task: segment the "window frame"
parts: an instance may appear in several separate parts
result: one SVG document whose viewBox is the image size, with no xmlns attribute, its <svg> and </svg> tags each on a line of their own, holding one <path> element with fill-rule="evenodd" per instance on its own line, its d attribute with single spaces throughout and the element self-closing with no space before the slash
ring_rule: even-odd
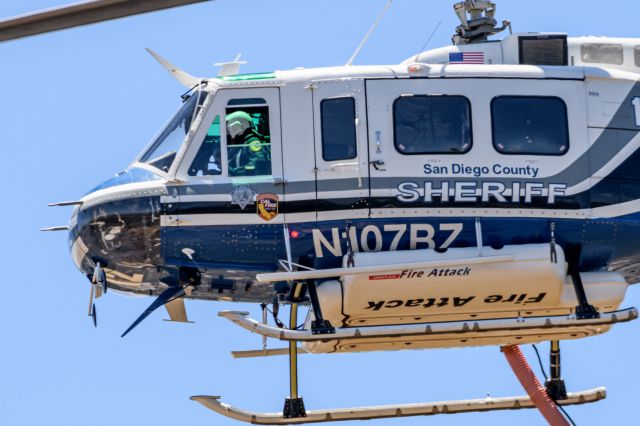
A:
<svg viewBox="0 0 640 426">
<path fill-rule="evenodd" d="M 164 176 L 169 176 L 182 160 L 182 156 L 191 144 L 192 132 L 194 128 L 194 124 L 198 123 L 202 118 L 207 105 L 212 101 L 211 92 L 199 88 L 196 92 L 191 94 L 188 98 L 184 99 L 180 106 L 162 126 L 145 146 L 130 165 L 147 169 L 152 170 L 157 174 Z M 167 140 L 166 137 L 178 128 L 166 134 L 168 128 L 174 120 L 178 118 L 188 103 L 195 100 L 195 103 L 190 122 L 189 127 L 176 150 L 172 161 L 167 170 L 164 170 L 149 162 L 149 157 Z M 155 161 L 162 157 L 167 157 L 166 152 Z M 166 136 L 161 139 L 164 134 Z"/>
<path fill-rule="evenodd" d="M 394 147 L 397 153 L 404 156 L 427 155 L 463 155 L 468 153 L 473 149 L 474 143 L 473 110 L 472 104 L 468 97 L 458 94 L 405 94 L 397 97 L 394 101 L 392 107 L 392 116 L 393 120 L 392 124 L 393 130 L 393 137 Z M 398 146 L 398 141 L 396 121 L 396 103 L 403 98 L 450 98 L 458 98 L 463 99 L 466 103 L 468 112 L 469 124 L 469 146 L 465 151 L 455 152 L 445 151 L 447 152 L 434 151 L 414 153 L 406 153 L 401 151 Z"/>
<path fill-rule="evenodd" d="M 634 54 L 634 60 L 635 66 L 640 68 L 640 45 L 635 45 L 634 48 L 633 52 Z"/>
<path fill-rule="evenodd" d="M 490 113 L 492 137 L 492 145 L 494 149 L 498 154 L 508 156 L 518 156 L 522 155 L 552 157 L 561 157 L 567 154 L 571 150 L 569 122 L 569 113 L 567 105 L 564 99 L 558 96 L 530 95 L 498 95 L 493 97 L 490 103 Z M 504 98 L 512 98 L 545 99 L 551 99 L 560 100 L 564 108 L 565 114 L 566 143 L 567 149 L 561 153 L 542 153 L 520 152 L 502 152 L 496 145 L 496 130 L 494 112 L 494 102 L 499 99 L 503 99 Z"/>
<path fill-rule="evenodd" d="M 201 125 L 194 129 L 194 136 L 189 144 L 176 168 L 173 176 L 169 175 L 169 179 L 187 182 L 193 181 L 197 185 L 210 184 L 252 185 L 259 182 L 269 184 L 276 182 L 280 185 L 273 188 L 271 192 L 284 196 L 281 187 L 281 182 L 284 178 L 283 166 L 281 158 L 283 154 L 282 149 L 281 102 L 280 87 L 246 87 L 220 87 L 212 88 L 208 99 L 203 106 L 203 113 L 201 117 Z M 224 115 L 229 101 L 235 98 L 264 98 L 268 105 L 270 120 L 270 136 L 272 152 L 272 176 L 228 177 L 227 167 L 226 132 L 221 132 L 222 143 L 225 148 L 222 152 L 222 175 L 188 176 L 188 170 L 197 154 L 206 131 L 214 119 L 216 114 Z M 279 221 L 280 217 L 273 220 Z"/>
<path fill-rule="evenodd" d="M 224 166 L 222 174 L 229 178 L 235 179 L 240 178 L 272 177 L 274 174 L 271 137 L 272 124 L 271 117 L 271 107 L 266 99 L 255 97 L 251 98 L 243 97 L 235 97 L 229 99 L 224 107 L 224 118 L 221 118 L 221 143 L 223 143 L 226 154 L 226 163 Z M 270 172 L 266 174 L 234 175 L 230 174 L 229 163 L 230 162 L 229 149 L 233 146 L 229 144 L 230 140 L 227 125 L 226 117 L 230 114 L 229 109 L 233 109 L 233 112 L 243 110 L 246 108 L 264 108 L 267 115 L 269 136 L 269 168 Z M 251 102 L 242 102 L 244 101 L 253 101 Z M 224 133 L 224 140 L 222 138 Z"/>
<path fill-rule="evenodd" d="M 357 115 L 356 100 L 354 96 L 341 96 L 337 97 L 333 97 L 320 100 L 320 129 L 321 143 L 322 157 L 323 161 L 328 162 L 351 160 L 358 158 L 358 136 L 356 122 Z M 349 98 L 352 102 L 353 119 L 353 144 L 355 148 L 355 154 L 351 157 L 332 159 L 327 159 L 325 156 L 325 142 L 324 119 L 324 112 L 323 107 L 326 102 L 340 100 L 344 100 Z"/>
</svg>

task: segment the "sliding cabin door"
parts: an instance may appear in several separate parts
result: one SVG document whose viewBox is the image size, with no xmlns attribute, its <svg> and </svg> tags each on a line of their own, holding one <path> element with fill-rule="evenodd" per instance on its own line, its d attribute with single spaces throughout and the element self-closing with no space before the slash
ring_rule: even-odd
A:
<svg viewBox="0 0 640 426">
<path fill-rule="evenodd" d="M 586 101 L 583 81 L 535 78 L 521 79 L 496 77 L 489 79 L 457 78 L 426 78 L 370 80 L 366 83 L 369 141 L 371 200 L 371 219 L 401 219 L 403 228 L 398 227 L 397 249 L 432 248 L 444 249 L 450 246 L 476 244 L 475 219 L 480 218 L 485 245 L 520 244 L 524 235 L 531 241 L 550 234 L 548 221 L 535 219 L 542 217 L 582 218 L 589 206 L 587 190 L 590 178 L 587 152 Z"/>
<path fill-rule="evenodd" d="M 335 80 L 315 81 L 312 85 L 312 96 L 314 119 L 316 193 L 317 221 L 350 219 L 368 217 L 369 209 L 367 204 L 369 195 L 368 180 L 368 158 L 366 136 L 366 110 L 364 98 L 364 84 L 362 79 L 350 79 L 346 80 Z"/>
</svg>

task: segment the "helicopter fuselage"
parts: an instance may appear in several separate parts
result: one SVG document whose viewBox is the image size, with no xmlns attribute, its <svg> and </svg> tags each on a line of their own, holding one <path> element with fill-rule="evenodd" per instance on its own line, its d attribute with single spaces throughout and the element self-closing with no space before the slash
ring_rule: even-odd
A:
<svg viewBox="0 0 640 426">
<path fill-rule="evenodd" d="M 89 276 L 98 261 L 104 266 L 111 289 L 142 294 L 155 294 L 186 279 L 198 280 L 189 298 L 271 302 L 276 287 L 255 281 L 256 273 L 279 270 L 279 261 L 288 258 L 287 243 L 292 261 L 313 268 L 337 267 L 347 253 L 472 247 L 481 242 L 492 247 L 554 242 L 575 252 L 581 271 L 614 270 L 633 283 L 640 278 L 640 253 L 635 242 L 640 238 L 640 86 L 636 73 L 601 68 L 515 65 L 431 65 L 421 64 L 300 70 L 211 79 L 191 96 L 192 109 L 182 113 L 180 142 L 165 153 L 156 152 L 172 129 L 165 129 L 130 168 L 86 195 L 74 213 L 70 229 L 70 247 L 75 264 Z M 238 110 L 247 111 L 271 158 L 256 169 L 241 169 L 239 150 L 226 130 L 225 117 Z"/>
</svg>

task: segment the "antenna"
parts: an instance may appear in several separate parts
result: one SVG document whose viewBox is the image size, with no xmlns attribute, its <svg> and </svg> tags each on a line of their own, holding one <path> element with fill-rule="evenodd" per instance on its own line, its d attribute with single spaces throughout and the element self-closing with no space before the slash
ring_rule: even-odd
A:
<svg viewBox="0 0 640 426">
<path fill-rule="evenodd" d="M 232 62 L 226 62 L 216 63 L 213 65 L 220 68 L 218 75 L 221 76 L 235 75 L 239 74 L 240 66 L 247 63 L 246 61 L 241 61 L 240 59 L 242 55 L 240 52 Z"/>
<path fill-rule="evenodd" d="M 415 57 L 414 62 L 417 62 L 421 53 L 423 52 L 443 22 L 441 21 L 440 20 L 430 35 L 422 46 L 419 52 L 418 53 Z"/>
<path fill-rule="evenodd" d="M 392 4 L 393 0 L 389 0 L 364 38 L 358 46 L 346 64 L 346 66 L 351 66 L 359 53 L 379 24 L 381 20 L 388 10 Z"/>
</svg>

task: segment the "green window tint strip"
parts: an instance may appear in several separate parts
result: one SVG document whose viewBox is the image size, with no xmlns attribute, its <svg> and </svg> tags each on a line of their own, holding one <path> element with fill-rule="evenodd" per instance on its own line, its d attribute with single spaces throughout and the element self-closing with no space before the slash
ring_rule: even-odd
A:
<svg viewBox="0 0 640 426">
<path fill-rule="evenodd" d="M 259 80 L 272 79 L 276 78 L 275 73 L 271 72 L 267 73 L 257 73 L 243 74 L 231 76 L 227 76 L 217 77 L 225 81 L 242 81 Z"/>
<path fill-rule="evenodd" d="M 208 138 L 209 137 L 220 137 L 220 117 L 216 116 L 214 120 L 207 133 Z"/>
</svg>

